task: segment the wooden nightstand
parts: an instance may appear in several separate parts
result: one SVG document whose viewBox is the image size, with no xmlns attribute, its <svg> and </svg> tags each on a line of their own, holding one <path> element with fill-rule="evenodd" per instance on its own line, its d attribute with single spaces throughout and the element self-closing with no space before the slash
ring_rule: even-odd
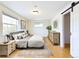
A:
<svg viewBox="0 0 79 59">
<path fill-rule="evenodd" d="M 0 43 L 0 57 L 1 55 L 5 56 L 9 56 L 9 54 L 13 52 L 16 48 L 15 40 L 13 40 L 9 41 L 10 42 L 3 44 L 5 43 Z"/>
</svg>

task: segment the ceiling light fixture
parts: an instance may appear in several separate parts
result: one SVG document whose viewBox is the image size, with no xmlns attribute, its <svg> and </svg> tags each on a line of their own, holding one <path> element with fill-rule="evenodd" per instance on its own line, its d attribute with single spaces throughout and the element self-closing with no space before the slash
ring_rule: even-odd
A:
<svg viewBox="0 0 79 59">
<path fill-rule="evenodd" d="M 37 6 L 38 5 L 35 5 L 32 11 L 32 14 L 35 15 L 39 15 L 39 10 Z"/>
</svg>

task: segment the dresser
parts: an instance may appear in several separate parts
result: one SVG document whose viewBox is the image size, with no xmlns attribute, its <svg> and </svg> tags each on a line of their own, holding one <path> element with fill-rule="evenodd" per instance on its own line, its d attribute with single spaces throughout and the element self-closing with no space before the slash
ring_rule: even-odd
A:
<svg viewBox="0 0 79 59">
<path fill-rule="evenodd" d="M 60 33 L 58 32 L 49 32 L 48 36 L 49 40 L 53 43 L 51 44 L 58 45 L 60 44 Z"/>
<path fill-rule="evenodd" d="M 5 56 L 9 56 L 9 54 L 10 54 L 16 49 L 15 40 L 12 40 L 7 43 L 0 43 L 0 56 L 3 56 L 1 55 Z"/>
</svg>

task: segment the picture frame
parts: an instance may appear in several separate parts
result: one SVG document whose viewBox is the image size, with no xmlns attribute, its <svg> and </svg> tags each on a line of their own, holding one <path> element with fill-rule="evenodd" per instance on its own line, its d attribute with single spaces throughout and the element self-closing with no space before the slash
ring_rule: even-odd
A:
<svg viewBox="0 0 79 59">
<path fill-rule="evenodd" d="M 26 27 L 26 21 L 22 20 L 21 21 L 21 29 L 25 29 Z"/>
</svg>

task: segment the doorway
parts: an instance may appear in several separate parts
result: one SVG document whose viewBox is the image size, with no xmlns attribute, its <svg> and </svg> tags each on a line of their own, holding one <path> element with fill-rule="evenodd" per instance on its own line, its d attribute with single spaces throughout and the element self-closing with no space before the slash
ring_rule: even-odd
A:
<svg viewBox="0 0 79 59">
<path fill-rule="evenodd" d="M 70 12 L 69 12 L 65 14 L 64 13 L 64 18 L 63 22 L 64 20 L 63 26 L 64 24 L 64 35 L 63 33 L 64 37 L 64 47 L 69 47 L 70 50 Z"/>
</svg>

